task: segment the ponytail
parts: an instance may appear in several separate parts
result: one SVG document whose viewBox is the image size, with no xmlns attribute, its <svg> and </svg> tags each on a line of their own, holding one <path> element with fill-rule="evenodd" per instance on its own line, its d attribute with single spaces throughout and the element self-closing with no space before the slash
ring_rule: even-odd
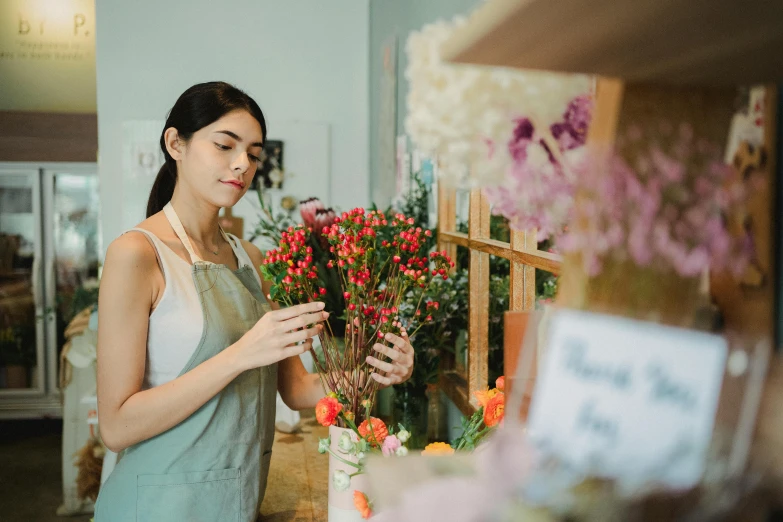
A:
<svg viewBox="0 0 783 522">
<path fill-rule="evenodd" d="M 249 95 L 237 88 L 224 82 L 209 82 L 192 86 L 181 95 L 169 113 L 160 138 L 160 145 L 165 161 L 158 173 L 152 187 L 148 201 L 146 214 L 148 218 L 161 211 L 172 198 L 178 175 L 176 162 L 168 152 L 165 142 L 165 131 L 170 128 L 176 129 L 179 139 L 186 144 L 196 131 L 211 124 L 234 110 L 245 110 L 259 122 L 264 140 L 266 140 L 267 130 L 265 119 L 260 107 Z"/>
<path fill-rule="evenodd" d="M 156 177 L 149 196 L 146 213 L 147 218 L 161 211 L 164 207 L 172 198 L 176 181 L 176 176 L 170 167 L 168 159 L 160 169 Z M 176 164 L 174 168 L 176 171 Z"/>
</svg>

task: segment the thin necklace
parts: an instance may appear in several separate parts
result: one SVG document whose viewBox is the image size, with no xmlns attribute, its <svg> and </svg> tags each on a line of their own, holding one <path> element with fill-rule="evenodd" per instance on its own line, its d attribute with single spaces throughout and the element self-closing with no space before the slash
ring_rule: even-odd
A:
<svg viewBox="0 0 783 522">
<path fill-rule="evenodd" d="M 218 244 L 217 249 L 218 250 L 213 250 L 209 247 L 203 242 L 188 235 L 192 241 L 193 240 L 197 242 L 205 248 L 214 255 L 218 256 L 220 247 Z"/>
</svg>

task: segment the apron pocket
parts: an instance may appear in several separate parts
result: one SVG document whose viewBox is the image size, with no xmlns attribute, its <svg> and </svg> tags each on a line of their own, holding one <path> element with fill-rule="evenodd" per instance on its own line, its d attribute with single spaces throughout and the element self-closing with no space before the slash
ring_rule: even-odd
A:
<svg viewBox="0 0 783 522">
<path fill-rule="evenodd" d="M 206 522 L 223 521 L 240 522 L 241 497 L 240 480 L 240 471 L 237 467 L 232 469 L 158 475 L 137 475 L 137 522 L 158 522 L 166 520 L 179 520 L 193 522 Z"/>
</svg>

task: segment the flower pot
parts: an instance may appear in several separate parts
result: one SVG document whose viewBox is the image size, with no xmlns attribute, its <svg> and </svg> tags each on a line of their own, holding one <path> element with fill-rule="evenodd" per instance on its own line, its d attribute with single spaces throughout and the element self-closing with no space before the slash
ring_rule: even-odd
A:
<svg viewBox="0 0 783 522">
<path fill-rule="evenodd" d="M 351 476 L 358 469 L 341 461 L 330 453 L 333 453 L 347 461 L 357 463 L 356 457 L 345 453 L 339 448 L 339 441 L 342 434 L 348 432 L 354 442 L 358 441 L 358 437 L 352 430 L 335 426 L 329 426 L 330 444 L 328 486 L 328 522 L 359 522 L 363 520 L 361 515 L 354 505 L 354 490 L 367 492 L 369 484 L 368 477 L 363 473 L 350 478 L 350 486 L 343 491 L 339 491 L 335 488 L 334 473 L 341 470 Z"/>
</svg>

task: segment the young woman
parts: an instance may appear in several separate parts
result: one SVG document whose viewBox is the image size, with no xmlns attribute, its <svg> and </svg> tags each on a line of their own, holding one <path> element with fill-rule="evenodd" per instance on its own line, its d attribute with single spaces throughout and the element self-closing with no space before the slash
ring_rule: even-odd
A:
<svg viewBox="0 0 783 522">
<path fill-rule="evenodd" d="M 151 191 L 145 221 L 113 242 L 107 251 L 100 289 L 98 344 L 98 406 L 101 435 L 108 449 L 121 453 L 119 462 L 100 492 L 95 511 L 95 522 L 229 521 L 250 522 L 256 520 L 264 493 L 273 443 L 276 391 L 293 410 L 314 407 L 324 393 L 317 375 L 307 373 L 298 356 L 309 349 L 328 315 L 320 302 L 279 309 L 266 301 L 269 289 L 257 270 L 264 258 L 255 246 L 221 230 L 218 220 L 219 209 L 236 205 L 251 184 L 267 133 L 264 117 L 257 103 L 241 90 L 220 81 L 193 86 L 180 96 L 169 114 L 160 141 L 165 160 Z M 385 386 L 407 380 L 412 372 L 413 349 L 405 336 L 388 336 L 389 346 L 376 344 L 376 350 L 392 359 L 389 364 L 371 356 L 367 361 L 378 370 L 372 376 Z"/>
</svg>

